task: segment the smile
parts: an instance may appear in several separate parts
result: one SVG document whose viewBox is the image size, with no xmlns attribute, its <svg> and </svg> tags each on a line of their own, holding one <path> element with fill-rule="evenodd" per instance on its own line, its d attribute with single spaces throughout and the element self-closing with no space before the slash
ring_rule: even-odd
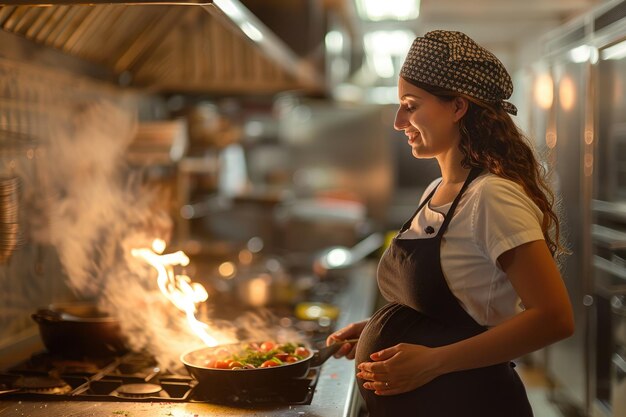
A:
<svg viewBox="0 0 626 417">
<path fill-rule="evenodd" d="M 408 139 L 408 143 L 411 145 L 415 143 L 416 141 L 420 136 L 419 132 L 417 133 L 407 134 Z"/>
</svg>

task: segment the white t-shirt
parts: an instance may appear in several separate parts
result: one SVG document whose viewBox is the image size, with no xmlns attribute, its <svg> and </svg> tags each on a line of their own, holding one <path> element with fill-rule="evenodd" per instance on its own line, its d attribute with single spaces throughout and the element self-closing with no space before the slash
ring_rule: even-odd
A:
<svg viewBox="0 0 626 417">
<path fill-rule="evenodd" d="M 541 227 L 543 214 L 518 184 L 490 173 L 478 176 L 468 187 L 461 198 L 446 232 L 444 233 L 441 246 L 441 265 L 447 284 L 462 306 L 479 324 L 486 326 L 494 326 L 506 320 L 519 312 L 520 304 L 518 295 L 497 262 L 497 258 L 506 251 L 528 242 L 544 239 Z M 414 218 L 410 227 L 398 237 L 402 239 L 417 239 L 434 237 L 442 223 L 452 203 L 437 207 L 431 206 L 429 201 Z M 421 199 L 422 202 L 441 180 L 437 179 L 428 186 Z M 429 226 L 434 228 L 435 234 L 426 234 L 425 229 Z"/>
</svg>

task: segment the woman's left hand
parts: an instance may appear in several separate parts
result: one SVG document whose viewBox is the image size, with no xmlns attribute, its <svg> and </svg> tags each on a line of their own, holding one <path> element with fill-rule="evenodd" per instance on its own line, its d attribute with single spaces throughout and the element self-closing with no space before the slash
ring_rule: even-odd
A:
<svg viewBox="0 0 626 417">
<path fill-rule="evenodd" d="M 420 345 L 402 343 L 369 355 L 373 362 L 363 362 L 358 365 L 359 371 L 356 376 L 364 380 L 364 388 L 374 391 L 378 395 L 395 395 L 413 390 L 429 382 L 441 374 L 438 370 L 438 362 L 435 356 L 435 349 Z"/>
</svg>

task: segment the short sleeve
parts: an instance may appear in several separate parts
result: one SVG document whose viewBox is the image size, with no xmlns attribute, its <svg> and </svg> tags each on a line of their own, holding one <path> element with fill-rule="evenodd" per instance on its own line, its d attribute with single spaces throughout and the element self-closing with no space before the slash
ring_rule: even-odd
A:
<svg viewBox="0 0 626 417">
<path fill-rule="evenodd" d="M 494 264 L 497 264 L 497 260 L 500 255 L 508 250 L 529 242 L 545 239 L 541 228 L 543 214 L 536 205 L 523 190 L 521 186 L 512 181 L 493 176 L 486 180 L 475 203 L 472 228 L 477 245 L 482 248 Z"/>
</svg>

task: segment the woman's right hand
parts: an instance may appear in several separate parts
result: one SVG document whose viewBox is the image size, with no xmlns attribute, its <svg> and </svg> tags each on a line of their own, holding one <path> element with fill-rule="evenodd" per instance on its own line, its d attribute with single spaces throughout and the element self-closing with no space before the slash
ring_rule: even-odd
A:
<svg viewBox="0 0 626 417">
<path fill-rule="evenodd" d="M 341 341 L 349 339 L 354 339 L 359 338 L 368 321 L 366 319 L 365 321 L 353 323 L 343 328 L 336 331 L 327 337 L 326 344 L 329 345 Z M 344 356 L 348 359 L 354 359 L 356 352 L 356 343 L 345 343 L 333 356 L 337 358 Z"/>
</svg>

